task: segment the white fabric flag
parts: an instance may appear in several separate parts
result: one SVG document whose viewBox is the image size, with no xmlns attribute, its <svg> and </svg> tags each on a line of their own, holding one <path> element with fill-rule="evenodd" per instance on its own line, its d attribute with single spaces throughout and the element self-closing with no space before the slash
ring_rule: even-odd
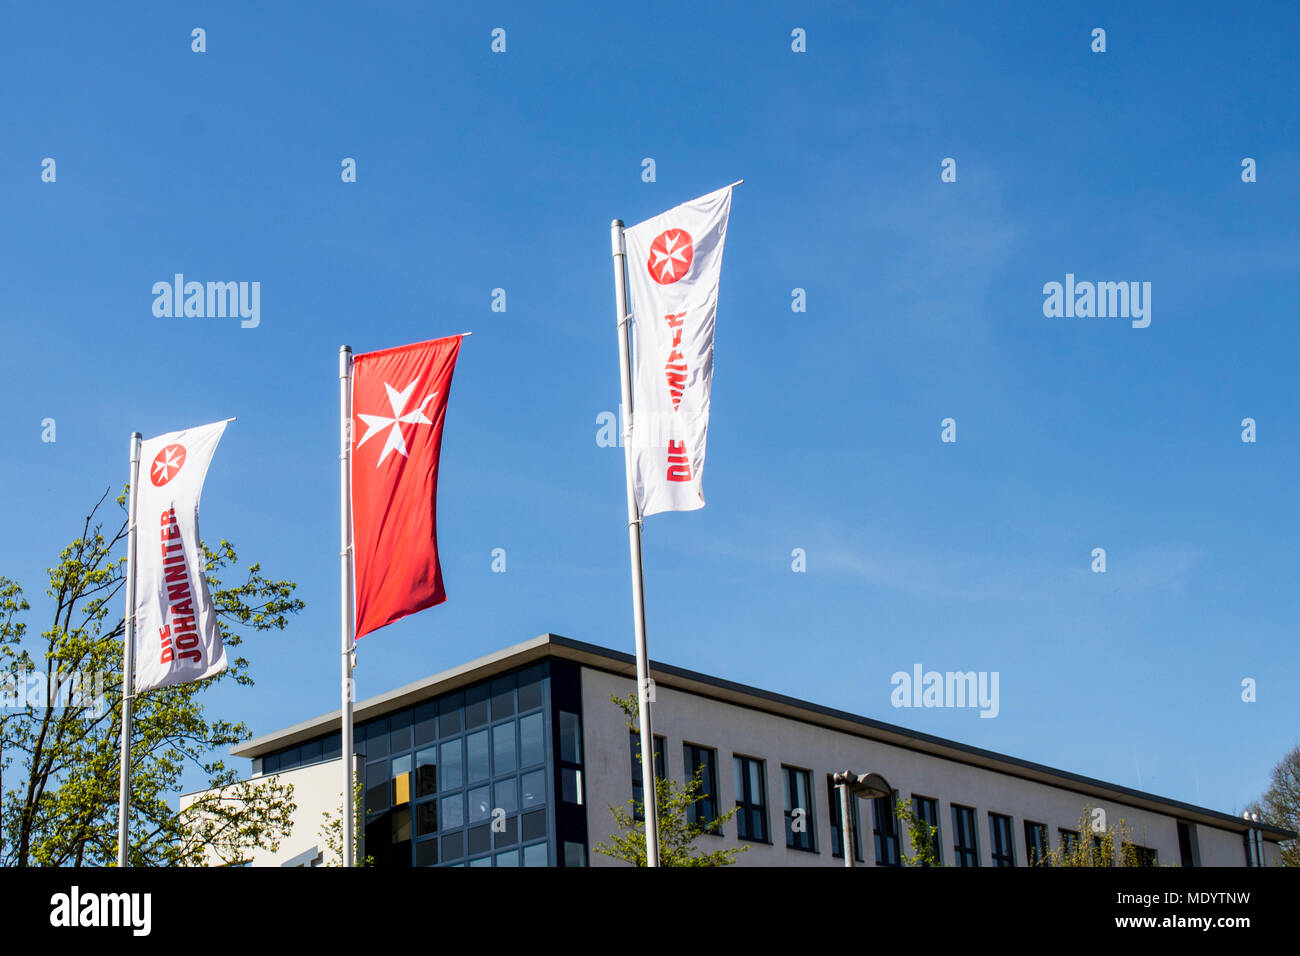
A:
<svg viewBox="0 0 1300 956">
<path fill-rule="evenodd" d="M 641 515 L 699 509 L 705 505 L 701 481 L 705 458 L 713 361 L 714 330 L 721 265 L 731 199 L 730 186 L 683 204 L 625 230 L 634 352 L 633 406 L 631 448 L 636 498 Z"/>
<path fill-rule="evenodd" d="M 136 493 L 135 692 L 200 680 L 225 670 L 228 665 L 204 571 L 205 562 L 199 544 L 198 512 L 205 474 L 227 423 L 221 422 L 162 435 L 143 442 Z"/>
</svg>

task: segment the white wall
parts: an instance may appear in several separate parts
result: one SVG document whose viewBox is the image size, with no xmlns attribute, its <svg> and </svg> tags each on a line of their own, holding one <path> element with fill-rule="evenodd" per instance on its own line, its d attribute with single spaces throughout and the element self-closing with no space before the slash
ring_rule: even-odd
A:
<svg viewBox="0 0 1300 956">
<path fill-rule="evenodd" d="M 255 866 L 278 866 L 315 846 L 322 853 L 326 853 L 326 845 L 322 831 L 323 813 L 330 812 L 337 818 L 341 812 L 341 783 L 342 769 L 339 758 L 274 774 L 260 775 L 250 779 L 254 781 L 278 779 L 294 786 L 293 800 L 297 805 L 290 834 L 282 839 L 278 852 L 257 851 L 252 854 L 250 862 Z M 200 794 L 189 794 L 181 797 L 179 805 L 182 811 L 192 803 Z"/>
<path fill-rule="evenodd" d="M 667 738 L 666 758 L 669 777 L 685 780 L 683 743 L 688 742 L 718 750 L 719 806 L 725 810 L 735 806 L 733 759 L 735 753 L 765 760 L 770 845 L 744 842 L 749 849 L 735 857 L 737 865 L 779 866 L 844 865 L 830 854 L 825 775 L 841 770 L 880 772 L 905 800 L 913 793 L 938 799 L 942 858 L 945 865 L 954 863 L 951 803 L 975 807 L 980 866 L 991 866 L 989 811 L 1012 816 L 1016 864 L 1025 864 L 1024 820 L 1048 824 L 1050 844 L 1057 845 L 1059 827 L 1076 830 L 1085 805 L 1104 808 L 1108 824 L 1127 823 L 1135 843 L 1157 850 L 1160 865 L 1180 864 L 1176 818 L 930 755 L 658 685 L 653 732 Z M 629 739 L 623 713 L 608 698 L 635 693 L 635 681 L 584 666 L 582 673 L 590 859 L 592 865 L 624 865 L 595 851 L 595 846 L 610 837 L 614 825 L 608 806 L 625 804 L 631 795 Z M 811 771 L 817 854 L 785 847 L 782 764 Z M 1202 866 L 1244 866 L 1243 838 L 1235 833 L 1197 824 Z M 860 839 L 867 866 L 874 863 L 871 805 L 859 802 Z M 735 820 L 726 826 L 724 838 L 701 837 L 700 848 L 737 845 Z M 904 851 L 912 852 L 904 833 Z"/>
</svg>

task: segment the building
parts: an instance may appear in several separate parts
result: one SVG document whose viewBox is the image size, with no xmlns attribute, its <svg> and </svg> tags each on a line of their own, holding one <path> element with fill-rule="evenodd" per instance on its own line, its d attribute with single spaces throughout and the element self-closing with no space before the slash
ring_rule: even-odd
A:
<svg viewBox="0 0 1300 956">
<path fill-rule="evenodd" d="M 680 781 L 701 766 L 708 795 L 695 810 L 710 820 L 717 809 L 741 808 L 719 835 L 699 838 L 704 849 L 745 844 L 735 863 L 748 866 L 843 865 L 838 797 L 828 778 L 835 771 L 880 772 L 921 818 L 938 825 L 938 851 L 944 865 L 1015 866 L 1030 864 L 1050 844 L 1076 839 L 1084 807 L 1101 807 L 1112 825 L 1123 818 L 1141 857 L 1154 864 L 1193 866 L 1277 865 L 1280 841 L 1296 838 L 1292 832 L 667 665 L 653 664 L 656 771 Z M 623 805 L 641 788 L 633 735 L 611 697 L 636 693 L 633 656 L 547 634 L 355 705 L 357 765 L 363 774 L 365 851 L 380 866 L 443 865 L 554 866 L 625 865 L 593 850 L 615 830 L 610 806 Z M 251 865 L 317 865 L 323 861 L 322 812 L 338 811 L 341 791 L 339 711 L 254 739 L 231 752 L 251 759 L 253 778 L 278 774 L 295 784 L 295 828 L 276 854 L 255 856 Z M 895 865 L 913 849 L 890 811 L 891 798 L 855 800 L 857 856 L 864 864 Z"/>
</svg>

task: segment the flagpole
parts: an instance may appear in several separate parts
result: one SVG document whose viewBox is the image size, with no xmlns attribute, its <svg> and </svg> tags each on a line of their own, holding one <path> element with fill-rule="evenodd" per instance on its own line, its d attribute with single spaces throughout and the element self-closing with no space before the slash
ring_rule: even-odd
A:
<svg viewBox="0 0 1300 956">
<path fill-rule="evenodd" d="M 126 586 L 126 610 L 124 622 L 122 709 L 118 838 L 118 867 L 128 866 L 128 853 L 130 766 L 134 688 L 134 650 L 136 579 L 136 498 L 142 435 L 136 431 L 130 438 L 130 449 Z"/>
<path fill-rule="evenodd" d="M 353 697 L 353 675 L 354 649 L 352 612 L 353 596 L 350 488 L 351 402 L 352 349 L 345 345 L 339 350 L 340 403 L 340 547 L 341 601 L 341 756 L 343 786 L 342 795 L 342 866 L 354 866 L 354 820 Z"/>
<path fill-rule="evenodd" d="M 638 699 L 647 867 L 659 867 L 657 792 L 654 774 L 654 752 L 649 689 L 649 673 L 642 566 L 641 520 L 635 495 L 631 436 L 633 420 L 629 326 L 630 313 L 625 264 L 624 223 L 616 218 L 611 224 L 612 255 L 614 260 L 616 303 L 620 349 L 620 365 L 622 400 L 624 412 L 624 435 L 629 547 L 630 552 L 637 665 Z"/>
</svg>

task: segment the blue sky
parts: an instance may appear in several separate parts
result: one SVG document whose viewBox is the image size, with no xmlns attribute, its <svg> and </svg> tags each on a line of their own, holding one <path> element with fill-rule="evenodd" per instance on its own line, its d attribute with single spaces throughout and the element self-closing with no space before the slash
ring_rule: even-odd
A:
<svg viewBox="0 0 1300 956">
<path fill-rule="evenodd" d="M 364 697 L 546 631 L 632 651 L 622 452 L 596 445 L 597 415 L 617 408 L 619 384 L 608 226 L 614 216 L 633 223 L 737 179 L 718 313 L 705 509 L 647 519 L 644 557 L 653 658 L 1217 809 L 1235 810 L 1258 794 L 1300 728 L 1294 580 L 1300 406 L 1295 397 L 1298 156 L 1294 6 L 701 4 L 616 8 L 492 5 L 137 4 L 128 9 L 9 4 L 0 7 L 0 156 L 3 494 L 11 506 L 0 543 L 0 572 L 24 583 L 43 628 L 42 577 L 95 498 L 125 481 L 127 440 L 236 415 L 208 474 L 201 528 L 298 585 L 308 607 L 283 634 L 246 643 L 257 687 L 214 691 L 211 708 L 264 733 L 338 706 L 337 347 L 367 351 L 469 330 L 450 397 L 439 499 L 447 603 L 362 639 L 357 690 Z M 190 279 L 261 282 L 261 324 L 153 317 L 151 285 L 180 271 Z M 891 707 L 891 673 L 928 669 L 999 671 L 1001 713 Z M 1152 322 L 1044 317 L 1042 286 L 1065 278 L 1152 282 Z M 507 29 L 507 53 L 489 52 L 492 28 Z M 340 182 L 342 158 L 357 160 L 358 182 Z M 1107 549 L 1107 573 L 1089 571 L 1093 548 Z M 1107 29 L 1107 52 L 1090 52 L 1092 28 Z M 207 30 L 207 53 L 190 52 L 193 27 Z M 1242 418 L 1257 420 L 1258 442 L 1241 442 Z M 1242 158 L 1256 159 L 1258 182 L 1241 182 Z M 957 182 L 939 181 L 944 157 L 957 160 Z M 945 417 L 957 420 L 957 443 L 939 441 Z M 41 182 L 42 158 L 57 160 L 57 182 Z M 791 549 L 806 549 L 807 572 L 791 572 Z M 807 53 L 791 52 L 793 28 L 807 30 Z M 1258 701 L 1241 701 L 1242 679 L 1258 681 Z M 489 310 L 495 287 L 507 290 L 507 312 Z M 793 288 L 806 289 L 807 312 L 791 312 Z M 57 420 L 57 442 L 40 441 L 45 417 Z M 655 159 L 657 182 L 641 182 L 643 158 Z M 489 569 L 496 547 L 507 552 L 506 574 Z"/>
</svg>

